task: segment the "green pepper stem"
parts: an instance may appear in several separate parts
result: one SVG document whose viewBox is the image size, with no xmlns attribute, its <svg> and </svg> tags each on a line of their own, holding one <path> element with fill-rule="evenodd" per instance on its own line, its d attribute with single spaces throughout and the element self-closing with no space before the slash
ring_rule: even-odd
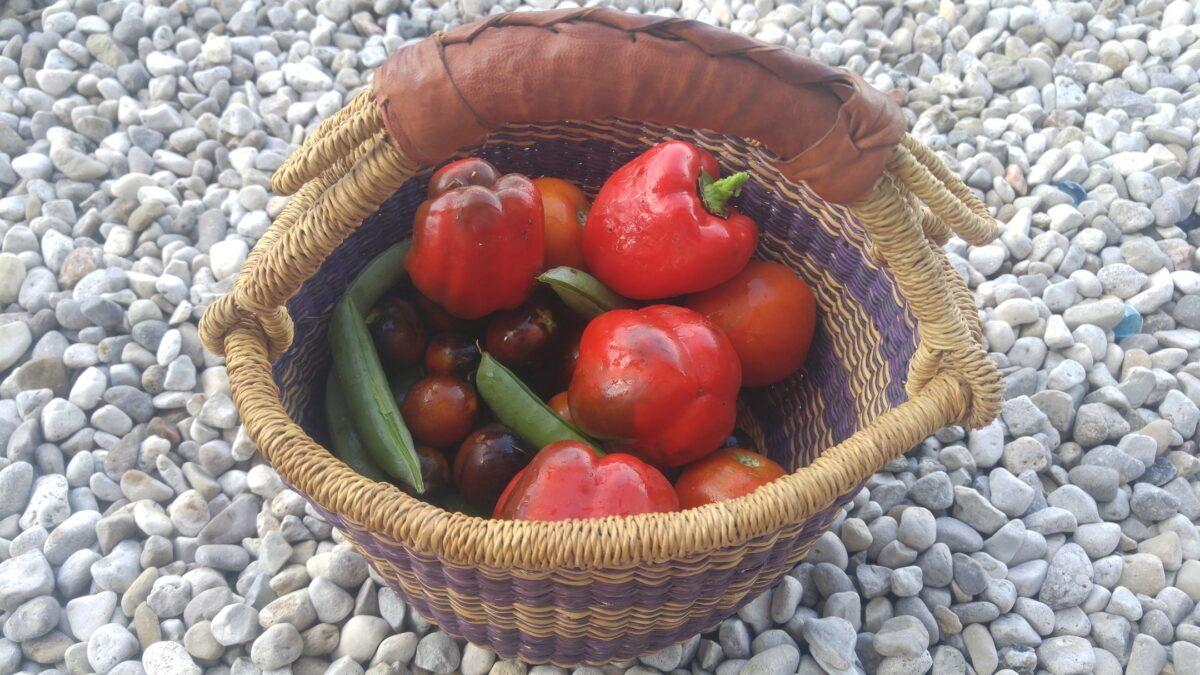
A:
<svg viewBox="0 0 1200 675">
<path fill-rule="evenodd" d="M 707 211 L 714 215 L 724 218 L 728 216 L 726 205 L 729 199 L 740 194 L 742 185 L 749 179 L 748 173 L 743 171 L 725 177 L 719 180 L 715 180 L 707 172 L 702 170 L 699 179 L 699 190 L 702 201 Z"/>
</svg>

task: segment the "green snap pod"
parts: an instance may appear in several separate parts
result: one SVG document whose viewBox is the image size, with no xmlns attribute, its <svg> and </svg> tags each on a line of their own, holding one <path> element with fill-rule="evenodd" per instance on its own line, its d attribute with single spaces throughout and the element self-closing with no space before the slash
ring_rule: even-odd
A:
<svg viewBox="0 0 1200 675">
<path fill-rule="evenodd" d="M 513 431 L 519 438 L 538 450 L 556 441 L 569 440 L 579 441 L 600 450 L 596 443 L 555 413 L 517 377 L 485 351 L 476 375 L 476 386 L 480 395 L 499 420 Z"/>
<path fill-rule="evenodd" d="M 617 309 L 630 308 L 634 306 L 631 301 L 613 292 L 597 279 L 591 275 L 575 268 L 563 266 L 547 270 L 537 277 L 539 281 L 547 284 L 567 306 L 586 319 L 591 319 L 605 312 Z"/>
</svg>

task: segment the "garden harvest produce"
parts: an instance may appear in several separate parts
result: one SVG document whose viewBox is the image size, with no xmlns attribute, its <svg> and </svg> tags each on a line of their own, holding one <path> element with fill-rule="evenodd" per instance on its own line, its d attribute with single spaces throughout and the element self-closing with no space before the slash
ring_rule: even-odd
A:
<svg viewBox="0 0 1200 675">
<path fill-rule="evenodd" d="M 532 180 L 541 195 L 544 215 L 545 266 L 549 268 L 561 266 L 584 268 L 585 264 L 582 248 L 583 227 L 588 214 L 588 200 L 582 191 L 572 183 L 558 178 L 543 177 Z"/>
<path fill-rule="evenodd" d="M 423 494 L 428 497 L 433 497 L 441 494 L 450 483 L 450 468 L 446 457 L 437 449 L 427 446 L 417 446 L 416 451 L 420 467 L 424 488 Z"/>
<path fill-rule="evenodd" d="M 336 369 L 328 384 L 326 410 L 334 452 L 361 474 L 377 480 L 400 479 L 404 490 L 456 510 L 513 519 L 554 520 L 672 511 L 739 497 L 784 474 L 782 467 L 752 451 L 753 441 L 734 429 L 739 389 L 779 381 L 803 364 L 815 321 L 813 293 L 788 267 L 749 259 L 758 232 L 754 223 L 725 204 L 745 180 L 744 173 L 715 181 L 716 159 L 688 143 L 668 142 L 655 147 L 614 174 L 601 190 L 584 230 L 579 226 L 588 208 L 586 197 L 567 181 L 504 176 L 488 162 L 473 158 L 451 163 L 433 175 L 428 200 L 416 211 L 412 249 L 393 248 L 368 265 L 340 303 L 331 328 Z M 638 300 L 688 292 L 671 303 L 640 306 Z"/>
<path fill-rule="evenodd" d="M 464 440 L 455 457 L 453 471 L 455 484 L 468 503 L 490 513 L 500 495 L 511 481 L 534 458 L 534 453 L 528 450 L 509 429 L 500 424 L 490 424 L 476 430 Z"/>
<path fill-rule="evenodd" d="M 741 448 L 723 448 L 687 466 L 674 485 L 682 508 L 692 508 L 719 501 L 738 498 L 786 474 L 785 470 L 775 462 L 760 454 Z"/>
<path fill-rule="evenodd" d="M 476 375 L 476 383 L 481 396 L 497 418 L 533 447 L 541 448 L 560 440 L 574 440 L 587 444 L 591 443 L 576 427 L 557 415 L 511 372 L 485 352 Z"/>
<path fill-rule="evenodd" d="M 579 360 L 568 391 L 572 418 L 581 430 L 660 467 L 680 466 L 699 458 L 717 448 L 734 427 L 737 394 L 741 384 L 741 371 L 737 356 L 727 337 L 708 319 L 689 309 L 668 305 L 657 305 L 638 310 L 619 310 L 600 315 L 587 326 L 581 338 Z"/>
<path fill-rule="evenodd" d="M 497 310 L 515 308 L 528 298 L 535 284 L 534 278 L 543 268 L 543 206 L 537 189 L 529 179 L 519 174 L 502 175 L 489 163 L 475 157 L 448 164 L 433 175 L 429 189 L 429 199 L 418 208 L 413 227 L 413 245 L 404 262 L 416 288 L 455 317 L 470 319 L 482 317 Z"/>
<path fill-rule="evenodd" d="M 539 365 L 544 355 L 556 346 L 559 328 L 552 311 L 543 303 L 535 300 L 526 303 L 515 309 L 496 313 L 489 322 L 485 335 L 485 347 L 490 354 L 508 367 L 519 370 L 527 370 Z"/>
<path fill-rule="evenodd" d="M 426 347 L 426 333 L 411 303 L 399 298 L 388 298 L 381 302 L 377 308 L 368 318 L 374 340 L 379 350 L 381 358 L 390 370 L 407 368 L 420 360 Z"/>
<path fill-rule="evenodd" d="M 786 266 L 776 263 L 752 260 L 737 276 L 718 286 L 691 296 L 684 301 L 686 306 L 708 317 L 726 334 L 738 355 L 742 368 L 742 386 L 754 387 L 772 384 L 786 378 L 804 363 L 813 335 L 816 318 L 814 296 L 808 285 Z"/>
<path fill-rule="evenodd" d="M 497 518 L 550 521 L 569 519 L 635 515 L 645 513 L 677 511 L 679 507 L 677 496 L 670 483 L 658 470 L 633 456 L 625 454 L 602 455 L 593 448 L 575 441 L 560 441 L 543 448 L 529 465 L 514 479 L 497 502 L 493 516 Z"/>
<path fill-rule="evenodd" d="M 432 374 L 454 375 L 465 378 L 473 375 L 478 365 L 480 357 L 479 347 L 474 341 L 456 334 L 445 334 L 436 336 L 430 341 L 425 353 L 424 364 L 427 373 Z"/>
<path fill-rule="evenodd" d="M 746 265 L 756 247 L 758 228 L 752 220 L 726 204 L 739 190 L 748 177 L 743 172 L 720 179 L 715 157 L 688 142 L 670 141 L 659 144 L 619 169 L 606 182 L 593 203 L 584 229 L 583 249 L 589 271 L 616 293 L 635 299 L 661 299 L 708 289 L 733 277 Z"/>
<path fill-rule="evenodd" d="M 580 316 L 589 320 L 607 311 L 632 307 L 633 303 L 612 292 L 594 277 L 578 269 L 564 266 L 550 269 L 538 276 L 538 280 L 548 285 L 566 305 Z"/>
<path fill-rule="evenodd" d="M 478 405 L 475 392 L 468 382 L 460 378 L 446 375 L 430 375 L 412 385 L 403 400 L 401 411 L 405 418 L 410 420 L 409 426 L 414 437 L 423 443 L 440 448 L 456 445 L 469 433 L 475 422 Z"/>
<path fill-rule="evenodd" d="M 373 306 L 387 289 L 400 282 L 404 270 L 400 263 L 408 249 L 406 242 L 389 249 L 369 263 L 349 287 L 345 295 L 336 305 L 330 327 L 330 341 L 334 367 L 346 405 L 362 444 L 376 464 L 388 475 L 409 485 L 419 493 L 425 490 L 412 437 L 397 407 L 377 352 L 366 325 L 364 309 Z"/>
</svg>

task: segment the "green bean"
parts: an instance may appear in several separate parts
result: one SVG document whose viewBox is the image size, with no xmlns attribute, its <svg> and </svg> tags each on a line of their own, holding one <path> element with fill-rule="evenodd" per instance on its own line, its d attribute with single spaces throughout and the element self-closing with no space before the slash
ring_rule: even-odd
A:
<svg viewBox="0 0 1200 675">
<path fill-rule="evenodd" d="M 330 342 L 335 371 L 339 379 L 344 400 L 361 442 L 375 462 L 385 473 L 410 485 L 419 493 L 425 491 L 413 440 L 402 418 L 366 325 L 363 310 L 372 307 L 385 292 L 404 278 L 403 258 L 408 246 L 408 241 L 390 248 L 372 260 L 352 283 L 335 307 L 330 327 Z"/>
<path fill-rule="evenodd" d="M 356 277 L 347 289 L 345 296 L 351 298 L 364 312 L 370 310 L 386 292 L 394 287 L 404 279 L 406 272 L 403 264 L 404 258 L 412 241 L 407 239 L 390 247 L 372 259 Z"/>
<path fill-rule="evenodd" d="M 363 444 L 376 462 L 387 474 L 410 485 L 420 494 L 424 489 L 414 444 L 401 416 L 361 313 L 349 295 L 337 303 L 330 329 L 334 366 L 342 385 L 343 394 L 352 419 Z"/>
<path fill-rule="evenodd" d="M 605 312 L 625 308 L 633 308 L 633 302 L 616 294 L 591 275 L 575 268 L 561 266 L 546 271 L 537 277 L 539 281 L 548 284 L 566 305 L 586 319 L 591 319 Z"/>
<path fill-rule="evenodd" d="M 476 385 L 480 395 L 500 421 L 511 429 L 522 440 L 538 450 L 553 442 L 565 440 L 579 441 L 599 450 L 596 443 L 589 439 L 579 430 L 556 414 L 518 378 L 489 354 L 484 351 L 476 376 Z"/>
<path fill-rule="evenodd" d="M 327 381 L 325 404 L 325 411 L 332 443 L 333 454 L 362 476 L 375 481 L 386 481 L 386 476 L 369 456 L 354 428 L 336 373 L 331 372 Z"/>
</svg>

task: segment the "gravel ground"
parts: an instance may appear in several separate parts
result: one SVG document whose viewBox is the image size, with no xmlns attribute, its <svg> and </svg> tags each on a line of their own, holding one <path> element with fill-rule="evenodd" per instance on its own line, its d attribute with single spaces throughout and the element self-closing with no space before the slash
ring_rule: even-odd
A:
<svg viewBox="0 0 1200 675">
<path fill-rule="evenodd" d="M 801 566 L 713 632 L 609 671 L 784 675 L 791 673 L 1194 673 L 1200 660 L 1200 552 L 1197 441 L 1200 395 L 1200 266 L 1198 257 L 1200 2 L 1142 2 L 873 1 L 653 0 L 646 11 L 699 18 L 857 70 L 878 86 L 906 91 L 909 122 L 985 198 L 1005 227 L 999 242 L 978 248 L 952 241 L 950 257 L 978 295 L 990 353 L 1006 374 L 1008 393 L 1001 420 L 980 431 L 943 430 L 875 476 Z M 131 673 L 438 672 L 550 675 L 561 670 L 503 661 L 435 630 L 374 578 L 362 559 L 262 462 L 240 429 L 221 361 L 202 352 L 195 325 L 204 306 L 229 287 L 252 245 L 284 203 L 266 189 L 269 174 L 321 118 L 337 110 L 393 49 L 432 30 L 517 6 L 509 0 L 336 0 L 65 0 L 35 11 L 28 0 L 8 0 L 0 11 L 0 395 L 0 671 Z"/>
</svg>

